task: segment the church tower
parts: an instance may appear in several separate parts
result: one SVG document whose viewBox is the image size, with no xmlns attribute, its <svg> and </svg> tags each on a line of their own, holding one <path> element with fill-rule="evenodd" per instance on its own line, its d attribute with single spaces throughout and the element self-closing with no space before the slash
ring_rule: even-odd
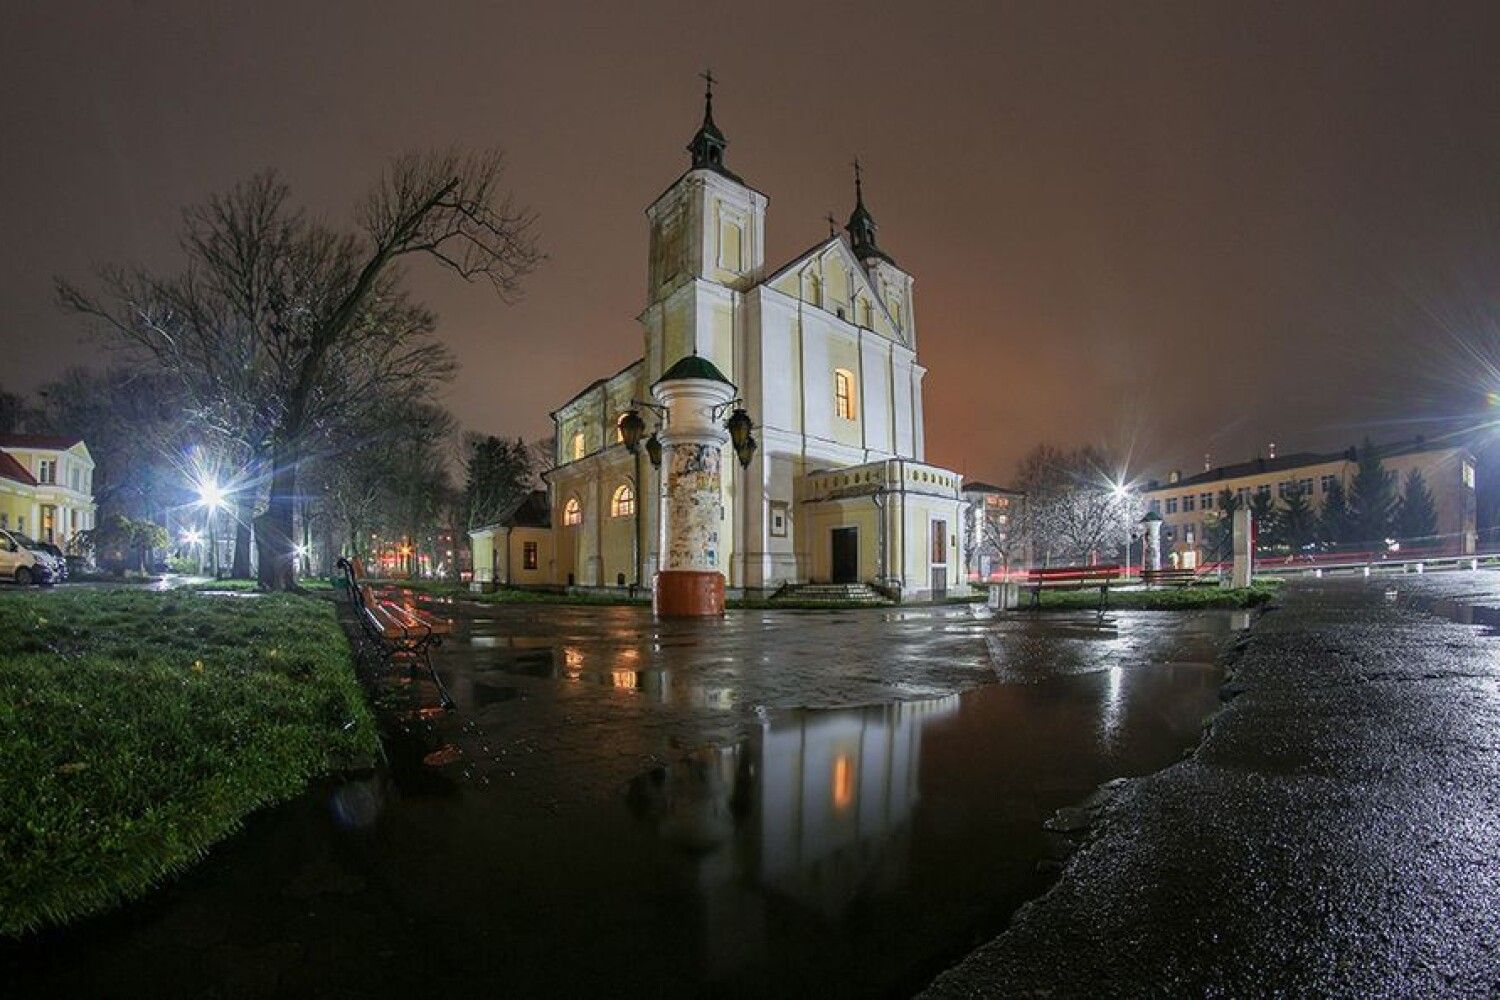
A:
<svg viewBox="0 0 1500 1000">
<path fill-rule="evenodd" d="M 728 141 L 713 119 L 713 76 L 707 73 L 703 122 L 686 147 L 690 160 L 688 168 L 646 211 L 651 232 L 646 307 L 639 318 L 644 328 L 647 384 L 680 358 L 695 353 L 709 360 L 732 380 L 738 379 L 735 362 L 735 314 L 743 293 L 763 278 L 766 196 L 753 189 L 727 167 L 725 156 Z"/>
<path fill-rule="evenodd" d="M 877 240 L 878 226 L 863 201 L 861 168 L 858 159 L 853 162 L 856 202 L 845 228 L 849 236 L 852 251 L 865 269 L 871 284 L 894 321 L 905 345 L 915 350 L 916 345 L 915 312 L 912 306 L 913 278 L 899 267 L 891 256 L 880 247 Z"/>
</svg>

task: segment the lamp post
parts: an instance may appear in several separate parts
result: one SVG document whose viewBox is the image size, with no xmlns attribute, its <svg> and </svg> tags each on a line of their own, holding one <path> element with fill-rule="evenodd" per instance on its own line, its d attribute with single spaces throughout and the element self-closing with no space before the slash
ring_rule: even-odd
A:
<svg viewBox="0 0 1500 1000">
<path fill-rule="evenodd" d="M 642 586 L 642 508 L 645 493 L 640 458 L 641 437 L 645 429 L 645 423 L 637 409 L 631 409 L 621 417 L 618 424 L 623 444 L 632 456 L 635 469 L 635 486 L 633 540 L 634 590 Z M 656 463 L 659 463 L 659 446 Z"/>
<path fill-rule="evenodd" d="M 199 504 L 207 508 L 207 513 L 213 577 L 217 581 L 220 571 L 220 557 L 217 536 L 217 513 L 225 504 L 224 488 L 215 480 L 211 478 L 197 484 L 196 489 Z"/>
</svg>

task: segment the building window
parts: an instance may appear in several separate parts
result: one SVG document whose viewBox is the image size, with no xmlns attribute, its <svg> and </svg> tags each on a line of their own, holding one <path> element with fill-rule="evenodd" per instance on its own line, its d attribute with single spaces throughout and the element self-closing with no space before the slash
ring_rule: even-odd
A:
<svg viewBox="0 0 1500 1000">
<path fill-rule="evenodd" d="M 1475 488 L 1475 468 L 1472 462 L 1464 461 L 1462 465 L 1462 481 L 1464 486 L 1471 489 Z"/>
<path fill-rule="evenodd" d="M 1212 493 L 1203 493 L 1199 495 L 1199 505 L 1201 510 L 1208 511 L 1213 509 L 1214 498 Z"/>
<path fill-rule="evenodd" d="M 1240 507 L 1247 506 L 1249 495 L 1249 487 L 1240 487 L 1235 490 L 1235 495 Z"/>
<path fill-rule="evenodd" d="M 565 526 L 575 526 L 581 524 L 582 516 L 581 505 L 577 497 L 570 497 L 565 504 L 563 520 Z"/>
<path fill-rule="evenodd" d="M 1178 502 L 1177 498 L 1170 498 L 1166 500 L 1166 514 L 1176 514 L 1178 510 Z"/>
<path fill-rule="evenodd" d="M 42 459 L 38 461 L 38 469 L 37 478 L 40 484 L 55 484 L 56 470 L 56 461 L 51 459 Z"/>
<path fill-rule="evenodd" d="M 538 567 L 538 544 L 533 541 L 528 541 L 523 543 L 523 568 L 527 570 L 536 570 Z"/>
<path fill-rule="evenodd" d="M 836 369 L 834 373 L 836 415 L 843 419 L 852 420 L 856 419 L 856 401 L 854 395 L 854 380 L 852 372 L 842 369 Z"/>
<path fill-rule="evenodd" d="M 614 492 L 611 503 L 611 513 L 613 517 L 625 517 L 633 515 L 635 511 L 635 496 L 629 483 L 623 483 Z"/>
<path fill-rule="evenodd" d="M 80 471 L 76 466 L 69 471 L 69 485 L 72 490 L 76 492 L 80 490 Z"/>
<path fill-rule="evenodd" d="M 1331 491 L 1336 480 L 1335 476 L 1331 474 L 1325 474 L 1320 477 L 1320 490 L 1324 495 Z"/>
<path fill-rule="evenodd" d="M 1256 488 L 1257 495 L 1262 496 L 1270 496 L 1271 488 L 1270 484 L 1259 484 Z"/>
<path fill-rule="evenodd" d="M 1150 511 L 1159 515 L 1161 512 L 1161 499 L 1152 499 L 1150 502 Z"/>
<path fill-rule="evenodd" d="M 1192 512 L 1195 508 L 1195 497 L 1192 495 L 1187 495 L 1182 498 L 1182 504 L 1181 508 L 1184 513 Z"/>
<path fill-rule="evenodd" d="M 570 455 L 572 460 L 578 460 L 583 458 L 585 454 L 585 438 L 583 433 L 580 431 L 574 433 L 571 439 L 570 446 Z"/>
<path fill-rule="evenodd" d="M 1312 482 L 1311 478 L 1305 478 L 1298 480 L 1297 486 L 1302 495 L 1311 496 L 1312 492 Z"/>
</svg>

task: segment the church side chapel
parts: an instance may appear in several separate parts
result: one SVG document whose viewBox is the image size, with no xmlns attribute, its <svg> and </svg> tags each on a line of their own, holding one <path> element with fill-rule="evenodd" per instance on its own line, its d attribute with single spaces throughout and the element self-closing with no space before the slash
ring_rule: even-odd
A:
<svg viewBox="0 0 1500 1000">
<path fill-rule="evenodd" d="M 757 596 L 804 584 L 865 584 L 900 600 L 940 597 L 960 579 L 963 525 L 960 474 L 924 463 L 923 368 L 918 362 L 913 279 L 880 244 L 855 163 L 855 205 L 842 234 L 831 235 L 779 267 L 767 269 L 764 257 L 767 199 L 726 165 L 727 139 L 714 122 L 710 76 L 703 121 L 689 144 L 690 167 L 646 209 L 650 240 L 642 357 L 622 370 L 599 379 L 554 411 L 557 467 L 547 475 L 552 531 L 550 579 L 573 588 L 651 588 L 659 570 L 675 566 L 662 478 L 672 463 L 661 464 L 664 412 L 655 404 L 665 375 L 720 380 L 753 421 L 758 445 L 743 466 L 727 442 L 718 468 L 716 529 L 695 535 L 697 565 L 721 572 L 728 590 Z M 482 585 L 481 568 L 503 564 L 504 553 L 476 553 L 476 582 Z M 635 431 L 643 446 L 627 447 L 627 429 Z"/>
</svg>

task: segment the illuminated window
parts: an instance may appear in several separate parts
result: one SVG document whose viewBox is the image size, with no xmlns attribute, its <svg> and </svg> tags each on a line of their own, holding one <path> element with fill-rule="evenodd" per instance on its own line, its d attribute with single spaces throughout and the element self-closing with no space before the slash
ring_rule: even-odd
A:
<svg viewBox="0 0 1500 1000">
<path fill-rule="evenodd" d="M 834 374 L 836 415 L 842 419 L 851 420 L 856 419 L 856 404 L 854 396 L 854 381 L 852 373 L 843 369 L 836 369 Z"/>
<path fill-rule="evenodd" d="M 536 570 L 538 567 L 538 543 L 529 541 L 523 543 L 523 568 L 527 570 Z"/>
<path fill-rule="evenodd" d="M 1475 488 L 1475 468 L 1472 463 L 1465 461 L 1462 466 L 1462 481 L 1464 486 L 1471 489 Z"/>
<path fill-rule="evenodd" d="M 611 503 L 611 513 L 613 517 L 624 517 L 633 515 L 635 511 L 635 496 L 629 483 L 623 483 L 614 492 Z"/>
<path fill-rule="evenodd" d="M 570 497 L 565 504 L 563 521 L 566 526 L 575 526 L 581 524 L 582 517 L 581 510 L 581 505 L 577 497 Z"/>
<path fill-rule="evenodd" d="M 579 431 L 574 433 L 571 439 L 570 446 L 570 455 L 572 460 L 578 460 L 583 458 L 585 454 L 585 440 L 583 432 Z"/>
</svg>

